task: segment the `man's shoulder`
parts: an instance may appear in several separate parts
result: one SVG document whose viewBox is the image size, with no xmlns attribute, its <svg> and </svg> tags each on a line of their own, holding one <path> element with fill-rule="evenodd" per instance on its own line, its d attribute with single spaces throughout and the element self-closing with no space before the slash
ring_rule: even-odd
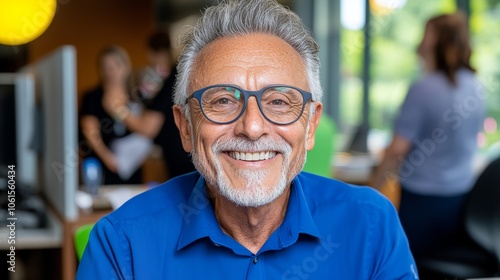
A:
<svg viewBox="0 0 500 280">
<path fill-rule="evenodd" d="M 358 242 L 362 239 L 367 238 L 372 242 L 380 242 L 383 238 L 378 230 L 376 234 L 373 230 L 375 228 L 383 228 L 385 223 L 397 216 L 396 210 L 391 202 L 379 192 L 371 187 L 363 186 L 355 186 L 340 181 L 306 173 L 302 173 L 299 178 L 305 200 L 310 214 L 320 233 L 326 238 L 334 233 L 339 242 L 351 247 L 351 242 Z M 389 222 L 388 227 L 393 228 L 398 226 L 398 222 Z M 370 233 L 370 237 L 366 236 Z"/>
<path fill-rule="evenodd" d="M 130 220 L 147 216 L 152 217 L 157 215 L 164 216 L 168 216 L 173 219 L 179 211 L 178 206 L 188 201 L 194 187 L 200 176 L 198 172 L 193 172 L 176 177 L 162 184 L 140 194 L 134 197 L 125 203 L 106 217 L 112 222 L 123 220 Z"/>
<path fill-rule="evenodd" d="M 345 205 L 349 204 L 357 208 L 361 206 L 365 207 L 386 208 L 390 203 L 386 197 L 376 190 L 367 186 L 359 186 L 353 185 L 334 179 L 324 177 L 305 172 L 302 172 L 298 177 L 305 195 L 309 202 L 318 205 L 322 204 L 328 206 L 335 207 L 341 204 Z"/>
</svg>

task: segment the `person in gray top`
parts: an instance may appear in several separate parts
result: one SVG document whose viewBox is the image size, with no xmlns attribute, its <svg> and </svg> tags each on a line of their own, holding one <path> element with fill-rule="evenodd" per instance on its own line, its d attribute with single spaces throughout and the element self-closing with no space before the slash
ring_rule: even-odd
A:
<svg viewBox="0 0 500 280">
<path fill-rule="evenodd" d="M 419 258 L 433 252 L 438 245 L 451 238 L 460 228 L 463 207 L 468 193 L 472 187 L 475 179 L 472 166 L 473 159 L 477 146 L 477 135 L 484 117 L 484 106 L 485 92 L 475 76 L 475 70 L 470 66 L 469 59 L 471 54 L 466 16 L 459 12 L 453 14 L 434 17 L 427 22 L 423 39 L 417 51 L 424 62 L 427 73 L 418 81 L 412 84 L 395 123 L 393 139 L 371 181 L 373 187 L 380 188 L 388 178 L 398 178 L 402 189 L 399 215 L 418 265 Z"/>
</svg>

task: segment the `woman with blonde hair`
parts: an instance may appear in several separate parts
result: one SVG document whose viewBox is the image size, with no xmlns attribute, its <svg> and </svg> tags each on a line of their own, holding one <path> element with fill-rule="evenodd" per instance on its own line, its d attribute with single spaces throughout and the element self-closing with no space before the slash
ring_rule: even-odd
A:
<svg viewBox="0 0 500 280">
<path fill-rule="evenodd" d="M 140 169 L 131 175 L 130 178 L 124 179 L 117 174 L 117 164 L 116 157 L 110 148 L 114 140 L 127 136 L 131 133 L 122 122 L 126 114 L 130 113 L 130 108 L 116 108 L 125 104 L 130 104 L 130 99 L 132 87 L 132 68 L 128 54 L 123 48 L 113 45 L 105 48 L 101 51 L 98 57 L 98 64 L 100 76 L 100 85 L 94 89 L 86 93 L 83 98 L 80 114 L 80 123 L 83 136 L 89 148 L 84 151 L 84 157 L 96 157 L 102 164 L 103 170 L 104 184 L 137 184 L 142 183 L 142 178 Z"/>
</svg>

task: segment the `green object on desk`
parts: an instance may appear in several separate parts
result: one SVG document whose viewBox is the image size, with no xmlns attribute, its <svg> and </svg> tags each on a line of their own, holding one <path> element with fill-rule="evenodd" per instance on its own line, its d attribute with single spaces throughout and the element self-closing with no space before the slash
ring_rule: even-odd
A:
<svg viewBox="0 0 500 280">
<path fill-rule="evenodd" d="M 75 250 L 77 255 L 78 261 L 80 261 L 83 255 L 84 251 L 89 239 L 90 233 L 94 225 L 95 224 L 85 224 L 87 225 L 80 226 L 75 232 L 74 238 Z"/>
<path fill-rule="evenodd" d="M 332 166 L 334 154 L 334 149 L 336 138 L 336 131 L 334 122 L 327 114 L 322 114 L 321 118 L 315 134 L 315 144 L 313 149 L 307 152 L 307 159 L 303 171 L 330 178 L 333 178 L 333 170 Z"/>
</svg>

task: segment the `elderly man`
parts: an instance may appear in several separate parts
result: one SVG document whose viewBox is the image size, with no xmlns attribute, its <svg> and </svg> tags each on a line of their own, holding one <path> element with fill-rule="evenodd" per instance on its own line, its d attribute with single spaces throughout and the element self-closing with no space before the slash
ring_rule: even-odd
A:
<svg viewBox="0 0 500 280">
<path fill-rule="evenodd" d="M 178 69 L 174 114 L 185 150 L 191 152 L 197 172 L 178 177 L 129 201 L 122 207 L 97 223 L 90 236 L 90 241 L 78 270 L 77 279 L 366 279 L 418 279 L 415 265 L 395 211 L 390 202 L 372 189 L 355 187 L 333 180 L 301 172 L 306 158 L 306 151 L 314 146 L 314 135 L 322 110 L 319 74 L 318 46 L 295 14 L 272 0 L 228 1 L 207 9 L 198 24 L 186 38 Z"/>
</svg>

